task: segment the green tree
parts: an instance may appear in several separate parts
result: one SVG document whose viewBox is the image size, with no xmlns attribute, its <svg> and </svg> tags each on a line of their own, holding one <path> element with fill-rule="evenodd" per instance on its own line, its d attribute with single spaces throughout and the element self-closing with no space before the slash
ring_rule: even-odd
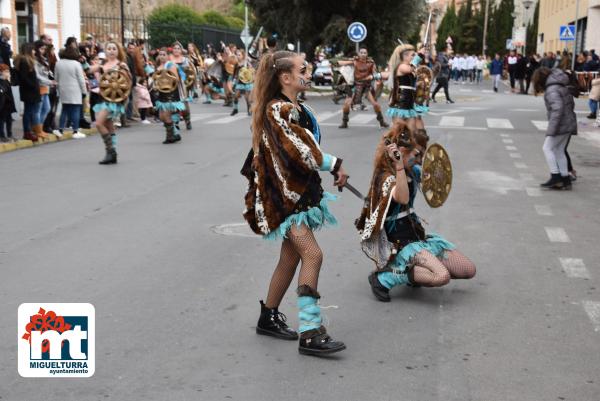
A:
<svg viewBox="0 0 600 401">
<path fill-rule="evenodd" d="M 450 6 L 449 6 L 438 27 L 437 34 L 436 47 L 439 51 L 446 47 L 446 41 L 449 36 L 453 38 L 453 42 L 456 37 L 456 31 L 458 23 L 458 18 L 456 14 L 456 8 L 454 0 L 453 0 Z"/>
<path fill-rule="evenodd" d="M 311 53 L 316 46 L 321 44 L 332 46 L 335 52 L 343 51 L 348 55 L 353 53 L 355 45 L 347 38 L 346 29 L 352 21 L 360 21 L 367 27 L 368 35 L 363 45 L 367 47 L 378 63 L 385 63 L 397 44 L 396 38 L 407 42 L 414 30 L 423 20 L 426 9 L 424 0 L 381 0 L 377 1 L 361 0 L 334 0 L 317 2 L 309 0 L 249 0 L 258 25 L 263 25 L 268 33 L 276 33 L 282 41 L 292 42 L 301 41 L 301 47 Z"/>
<path fill-rule="evenodd" d="M 206 23 L 203 17 L 191 8 L 183 5 L 175 4 L 172 4 L 154 9 L 152 13 L 148 16 L 148 31 L 151 43 L 155 47 L 168 46 L 177 40 L 183 43 L 194 41 L 195 37 L 190 27 L 201 25 Z"/>
<path fill-rule="evenodd" d="M 231 16 L 225 16 L 216 11 L 210 10 L 200 14 L 191 8 L 187 6 L 176 4 L 170 4 L 156 9 L 148 16 L 148 28 L 151 44 L 156 47 L 167 46 L 176 41 L 184 43 L 192 42 L 196 43 L 201 39 L 202 31 L 201 27 L 206 25 L 227 28 L 243 29 L 244 21 L 237 17 Z"/>
<path fill-rule="evenodd" d="M 512 32 L 514 20 L 511 14 L 514 12 L 514 0 L 502 0 L 498 6 L 492 8 L 492 12 L 490 12 L 490 17 L 488 33 L 488 51 L 491 56 L 496 52 L 502 54 L 506 53 L 506 40 L 512 37 Z"/>
</svg>

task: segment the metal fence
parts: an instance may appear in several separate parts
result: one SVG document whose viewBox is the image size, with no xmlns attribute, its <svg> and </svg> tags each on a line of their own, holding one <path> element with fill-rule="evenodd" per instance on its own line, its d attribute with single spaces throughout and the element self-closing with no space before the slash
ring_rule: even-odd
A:
<svg viewBox="0 0 600 401">
<path fill-rule="evenodd" d="M 143 39 L 149 42 L 151 47 L 158 47 L 172 44 L 175 40 L 185 44 L 189 42 L 195 43 L 198 47 L 203 48 L 209 43 L 218 48 L 221 41 L 227 44 L 233 43 L 240 47 L 244 47 L 240 37 L 241 30 L 236 29 L 224 28 L 202 25 L 176 24 L 149 24 L 144 18 L 128 16 L 123 19 L 125 42 L 134 39 Z M 91 34 L 100 41 L 105 41 L 111 38 L 121 40 L 121 18 L 113 16 L 81 15 L 81 32 L 83 37 Z"/>
<path fill-rule="evenodd" d="M 121 36 L 121 18 L 113 16 L 81 15 L 81 33 L 84 39 L 89 34 L 91 34 L 100 41 L 105 41 L 111 38 L 123 42 Z M 128 16 L 123 19 L 125 42 L 134 39 L 148 39 L 147 23 L 145 19 L 138 17 Z"/>
<path fill-rule="evenodd" d="M 150 46 L 159 47 L 169 45 L 176 41 L 180 41 L 184 44 L 191 42 L 195 44 L 200 48 L 205 48 L 209 43 L 218 48 L 221 41 L 227 44 L 233 43 L 240 47 L 244 47 L 240 38 L 241 30 L 202 25 L 178 24 L 170 24 L 151 24 L 148 26 Z"/>
</svg>

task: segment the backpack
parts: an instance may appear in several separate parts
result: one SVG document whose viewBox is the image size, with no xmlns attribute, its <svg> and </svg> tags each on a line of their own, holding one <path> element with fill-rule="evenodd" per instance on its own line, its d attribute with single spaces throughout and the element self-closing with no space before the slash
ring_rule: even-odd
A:
<svg viewBox="0 0 600 401">
<path fill-rule="evenodd" d="M 568 76 L 569 80 L 569 84 L 567 86 L 567 90 L 568 88 L 570 94 L 575 98 L 579 98 L 580 94 L 581 94 L 582 90 L 577 78 L 577 74 L 574 72 L 569 70 L 565 70 L 564 73 Z"/>
</svg>

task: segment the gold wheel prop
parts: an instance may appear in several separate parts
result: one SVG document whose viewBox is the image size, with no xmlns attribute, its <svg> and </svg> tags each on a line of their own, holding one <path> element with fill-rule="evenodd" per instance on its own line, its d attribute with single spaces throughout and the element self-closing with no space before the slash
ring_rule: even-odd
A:
<svg viewBox="0 0 600 401">
<path fill-rule="evenodd" d="M 430 207 L 435 208 L 442 206 L 447 199 L 451 190 L 452 182 L 452 166 L 448 155 L 445 149 L 440 145 L 436 143 L 429 146 L 423 157 L 423 165 L 422 172 L 421 189 L 426 201 Z"/>
<path fill-rule="evenodd" d="M 184 83 L 187 89 L 191 89 L 195 84 L 196 80 L 196 69 L 192 66 L 190 65 L 184 69 L 185 75 L 186 75 L 186 79 Z"/>
<path fill-rule="evenodd" d="M 109 71 L 102 74 L 100 82 L 100 94 L 104 100 L 115 103 L 120 103 L 124 101 L 128 98 L 131 91 L 131 82 L 129 77 L 122 69 L 117 71 Z"/>
<path fill-rule="evenodd" d="M 415 103 L 419 105 L 424 105 L 429 98 L 430 89 L 433 77 L 432 70 L 426 66 L 419 66 L 416 70 L 417 83 Z"/>
<path fill-rule="evenodd" d="M 153 74 L 153 85 L 159 92 L 164 93 L 171 93 L 177 90 L 178 81 L 178 77 L 176 73 L 167 69 L 163 69 L 158 71 Z"/>
<path fill-rule="evenodd" d="M 252 68 L 246 67 L 242 67 L 239 72 L 238 76 L 241 83 L 246 84 L 253 83 L 254 71 Z"/>
</svg>

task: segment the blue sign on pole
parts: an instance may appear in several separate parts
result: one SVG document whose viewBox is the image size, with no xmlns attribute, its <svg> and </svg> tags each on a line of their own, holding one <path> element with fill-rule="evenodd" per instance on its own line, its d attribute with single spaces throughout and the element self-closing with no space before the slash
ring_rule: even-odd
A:
<svg viewBox="0 0 600 401">
<path fill-rule="evenodd" d="M 367 36 L 367 29 L 365 25 L 359 22 L 352 22 L 347 29 L 347 33 L 350 40 L 356 43 L 362 42 Z"/>
<path fill-rule="evenodd" d="M 559 40 L 562 41 L 574 41 L 575 39 L 575 25 L 563 25 L 565 26 L 560 26 L 559 36 Z"/>
</svg>

